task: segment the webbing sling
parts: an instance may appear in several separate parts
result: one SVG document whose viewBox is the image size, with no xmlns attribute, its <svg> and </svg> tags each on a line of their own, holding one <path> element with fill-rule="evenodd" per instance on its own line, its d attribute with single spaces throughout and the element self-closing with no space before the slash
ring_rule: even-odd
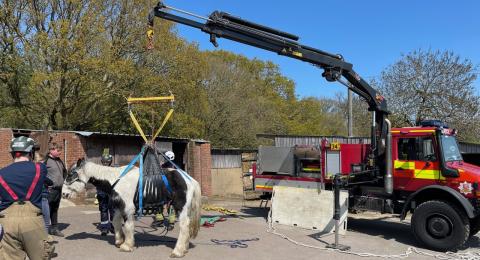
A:
<svg viewBox="0 0 480 260">
<path fill-rule="evenodd" d="M 136 162 L 139 161 L 139 181 L 138 185 L 139 199 L 139 204 L 138 217 L 142 216 L 143 212 L 143 157 L 145 149 L 145 145 L 141 150 L 139 154 L 130 162 L 120 175 L 112 185 L 112 189 L 114 189 L 117 184 L 120 180 L 123 177 L 128 173 Z"/>
<path fill-rule="evenodd" d="M 25 200 L 29 200 L 38 182 L 40 175 L 40 166 L 39 164 L 35 164 L 35 167 L 36 171 L 35 176 L 28 190 Z M 0 184 L 15 201 L 18 201 L 19 199 L 17 195 L 16 194 L 5 181 L 1 175 L 0 178 Z"/>
<path fill-rule="evenodd" d="M 139 177 L 138 194 L 139 192 L 139 202 L 138 217 L 141 217 L 143 214 L 143 148 L 142 150 L 142 158 L 140 158 L 140 162 Z"/>
</svg>

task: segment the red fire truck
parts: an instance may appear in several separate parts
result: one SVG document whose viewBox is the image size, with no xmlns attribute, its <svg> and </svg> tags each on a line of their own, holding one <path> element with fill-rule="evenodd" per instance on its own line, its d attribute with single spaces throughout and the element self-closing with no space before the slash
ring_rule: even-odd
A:
<svg viewBox="0 0 480 260">
<path fill-rule="evenodd" d="M 295 59 L 307 62 L 324 70 L 322 75 L 328 82 L 339 82 L 363 98 L 367 103 L 372 114 L 371 136 L 369 144 L 352 144 L 329 142 L 325 141 L 317 147 L 293 147 L 291 152 L 292 164 L 287 167 L 275 167 L 281 171 L 264 171 L 272 165 L 259 163 L 260 170 L 255 179 L 257 187 L 268 191 L 277 181 L 289 185 L 304 184 L 329 185 L 330 175 L 339 173 L 344 175 L 345 185 L 349 192 L 349 207 L 353 210 L 373 210 L 400 214 L 400 218 L 404 219 L 408 213 L 412 213 L 411 224 L 415 237 L 427 247 L 436 250 L 454 250 L 462 246 L 469 237 L 477 233 L 480 228 L 480 191 L 478 185 L 480 178 L 480 168 L 464 162 L 458 148 L 454 130 L 437 121 L 426 121 L 417 127 L 391 128 L 388 116 L 387 102 L 380 93 L 373 88 L 353 70 L 353 65 L 345 61 L 341 55 L 333 54 L 301 44 L 298 36 L 251 22 L 223 12 L 215 11 L 207 18 L 167 6 L 160 1 L 150 12 L 148 22 L 150 27 L 148 35 L 152 35 L 154 17 L 158 17 L 196 28 L 210 35 L 210 41 L 217 47 L 217 38 L 224 38 L 243 43 Z M 331 156 L 338 156 L 338 168 L 333 167 Z M 280 151 L 280 156 L 287 156 L 285 151 Z M 193 20 L 184 16 L 195 16 Z M 276 156 L 270 156 L 270 163 Z M 279 152 L 272 148 L 271 153 Z"/>
<path fill-rule="evenodd" d="M 257 191 L 272 192 L 273 186 L 285 186 L 317 189 L 331 186 L 333 175 L 338 173 L 344 176 L 349 194 L 349 211 L 354 212 L 369 210 L 384 213 L 397 213 L 403 221 L 408 213 L 412 213 L 411 226 L 416 238 L 430 248 L 441 251 L 450 250 L 462 245 L 471 236 L 475 235 L 480 229 L 479 219 L 480 191 L 478 184 L 480 180 L 480 167 L 464 162 L 460 153 L 455 136 L 455 131 L 439 121 L 423 121 L 418 127 L 391 128 L 391 158 L 389 166 L 392 170 L 393 191 L 389 194 L 379 180 L 376 182 L 364 175 L 368 156 L 369 144 L 361 143 L 351 143 L 350 138 L 340 138 L 324 137 L 318 141 L 319 145 L 297 145 L 290 147 L 259 147 L 258 164 L 254 168 L 254 186 Z"/>
</svg>

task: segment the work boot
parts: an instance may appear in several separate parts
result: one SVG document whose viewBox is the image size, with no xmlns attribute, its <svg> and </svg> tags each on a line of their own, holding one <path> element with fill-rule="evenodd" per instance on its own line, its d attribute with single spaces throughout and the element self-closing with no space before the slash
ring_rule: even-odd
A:
<svg viewBox="0 0 480 260">
<path fill-rule="evenodd" d="M 58 231 L 58 227 L 54 226 L 53 225 L 50 229 L 49 234 L 53 236 L 62 237 L 64 237 L 64 235 L 59 229 Z"/>
<path fill-rule="evenodd" d="M 154 218 L 154 220 L 151 225 L 151 227 L 163 227 L 164 225 L 165 219 L 163 215 L 164 214 L 158 213 L 157 213 Z"/>
<path fill-rule="evenodd" d="M 175 225 L 174 223 L 170 223 L 169 225 L 168 223 L 168 231 L 172 231 L 174 229 Z"/>
<path fill-rule="evenodd" d="M 102 229 L 101 232 L 101 236 L 107 236 L 108 232 L 108 229 Z"/>
<path fill-rule="evenodd" d="M 101 232 L 101 236 L 106 236 L 110 232 L 114 233 L 113 230 L 113 225 L 110 223 L 100 223 L 97 227 Z"/>
</svg>

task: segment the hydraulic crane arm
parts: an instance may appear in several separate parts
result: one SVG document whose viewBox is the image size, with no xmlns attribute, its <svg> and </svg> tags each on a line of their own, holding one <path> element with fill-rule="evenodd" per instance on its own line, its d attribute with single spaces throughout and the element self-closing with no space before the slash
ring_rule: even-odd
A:
<svg viewBox="0 0 480 260">
<path fill-rule="evenodd" d="M 297 42 L 300 37 L 280 31 L 239 18 L 223 12 L 215 11 L 207 18 L 193 15 L 198 18 L 206 20 L 206 23 L 202 23 L 176 15 L 167 12 L 168 9 L 194 15 L 168 6 L 160 2 L 149 15 L 149 25 L 153 27 L 153 21 L 155 16 L 196 28 L 210 35 L 210 41 L 217 47 L 216 38 L 224 38 L 267 50 L 278 54 L 307 62 L 324 69 L 323 75 L 330 82 L 341 80 L 342 75 L 349 83 L 341 82 L 357 94 L 366 100 L 369 105 L 371 111 L 376 111 L 380 113 L 388 114 L 387 106 L 386 102 L 379 92 L 374 89 L 353 70 L 352 64 L 344 61 L 341 55 L 333 54 L 307 46 L 301 44 Z"/>
<path fill-rule="evenodd" d="M 209 17 L 203 17 L 181 10 L 172 7 L 166 6 L 163 2 L 159 2 L 157 6 L 149 13 L 148 23 L 152 31 L 155 16 L 196 28 L 210 35 L 210 41 L 217 47 L 217 38 L 225 38 L 270 51 L 285 56 L 310 63 L 325 70 L 322 74 L 328 82 L 338 81 L 366 100 L 369 106 L 369 110 L 373 111 L 372 130 L 372 159 L 376 161 L 381 159 L 384 152 L 382 147 L 377 147 L 378 140 L 384 139 L 386 134 L 385 123 L 385 119 L 388 114 L 387 105 L 386 101 L 380 93 L 373 88 L 353 70 L 353 65 L 344 61 L 342 56 L 337 54 L 333 54 L 307 46 L 300 44 L 298 36 L 261 25 L 236 17 L 224 12 L 216 11 L 212 13 Z M 169 10 L 174 11 L 186 15 L 195 17 L 196 19 L 205 21 L 204 23 L 167 12 Z M 372 166 L 377 164 L 372 161 Z"/>
</svg>

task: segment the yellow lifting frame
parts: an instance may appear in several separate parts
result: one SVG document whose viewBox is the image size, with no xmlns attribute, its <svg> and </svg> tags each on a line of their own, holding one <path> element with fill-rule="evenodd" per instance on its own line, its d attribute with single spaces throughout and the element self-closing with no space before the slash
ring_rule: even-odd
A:
<svg viewBox="0 0 480 260">
<path fill-rule="evenodd" d="M 154 102 L 171 103 L 173 107 L 174 98 L 174 95 L 158 97 L 128 98 L 127 97 L 128 111 L 133 123 L 139 133 L 146 143 L 152 143 L 160 133 L 172 115 L 174 110 L 173 108 L 170 108 L 162 123 L 156 132 L 152 137 L 150 141 L 147 138 L 143 130 L 135 116 L 131 108 L 131 104 L 146 103 L 152 103 Z"/>
</svg>

